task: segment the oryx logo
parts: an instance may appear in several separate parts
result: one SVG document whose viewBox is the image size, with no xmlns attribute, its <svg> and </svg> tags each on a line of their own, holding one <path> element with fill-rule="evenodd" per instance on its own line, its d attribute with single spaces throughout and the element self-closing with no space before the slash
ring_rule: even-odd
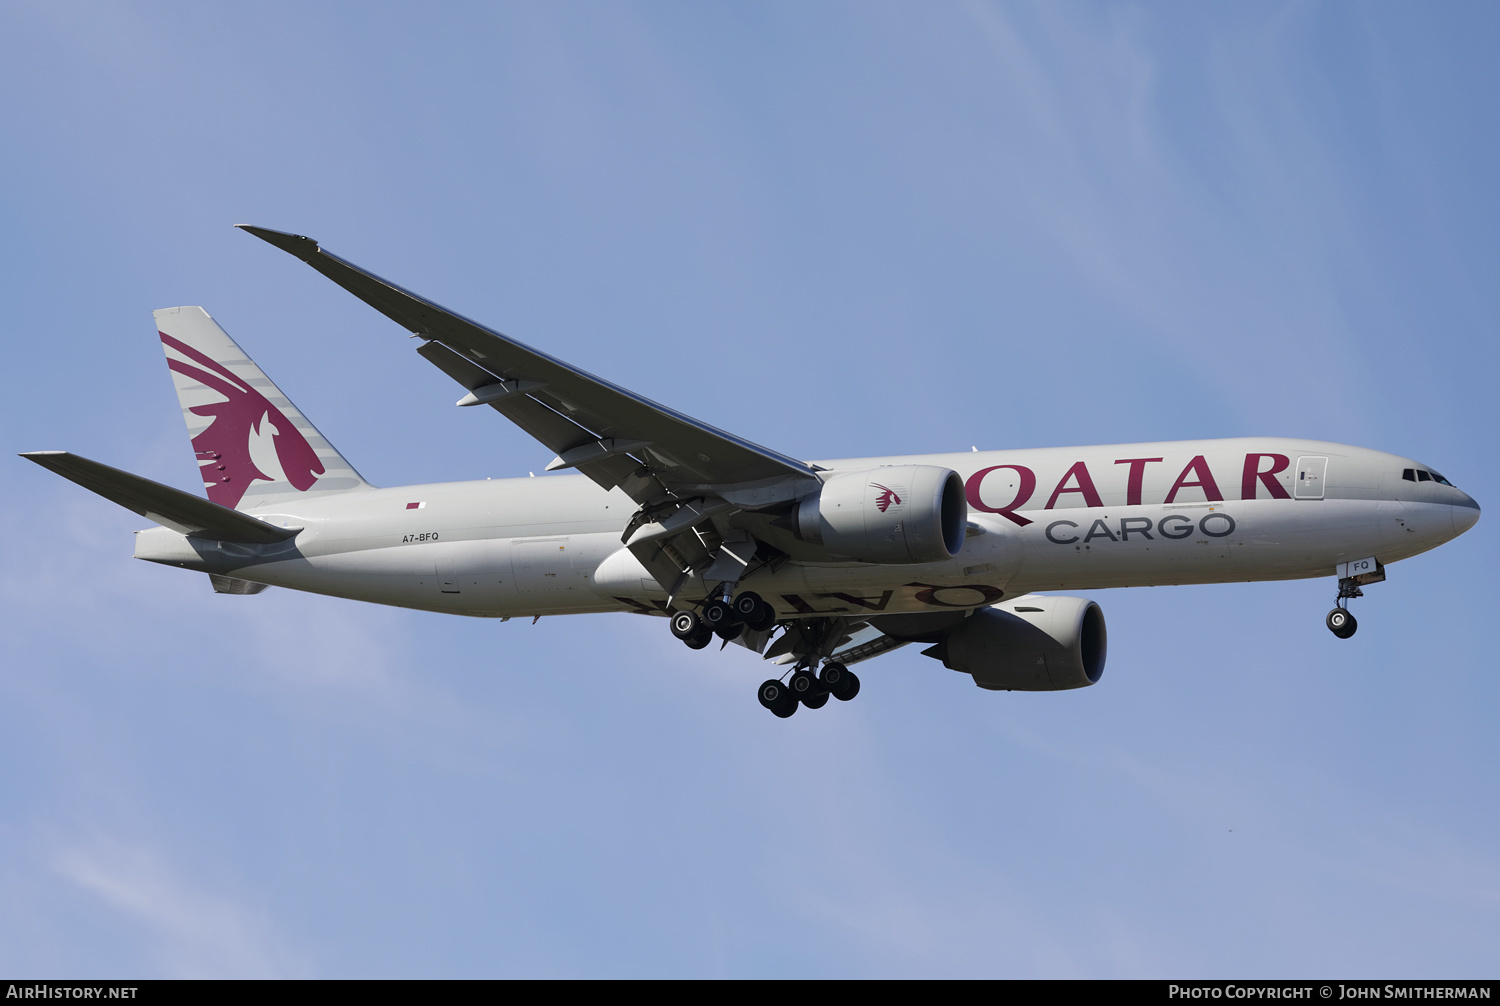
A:
<svg viewBox="0 0 1500 1006">
<path fill-rule="evenodd" d="M 276 458 L 288 483 L 301 492 L 310 489 L 326 469 L 305 437 L 284 413 L 259 392 L 220 363 L 166 333 L 159 333 L 164 344 L 193 363 L 168 356 L 169 368 L 221 394 L 225 401 L 192 407 L 189 411 L 212 422 L 193 439 L 209 500 L 227 507 L 236 507 L 254 480 L 275 481 L 275 473 L 266 474 L 251 456 L 251 437 L 271 437 Z"/>
<path fill-rule="evenodd" d="M 892 505 L 899 505 L 903 502 L 900 497 L 893 489 L 878 483 L 869 483 L 871 487 L 882 490 L 876 501 L 876 506 L 881 513 L 885 513 Z"/>
</svg>

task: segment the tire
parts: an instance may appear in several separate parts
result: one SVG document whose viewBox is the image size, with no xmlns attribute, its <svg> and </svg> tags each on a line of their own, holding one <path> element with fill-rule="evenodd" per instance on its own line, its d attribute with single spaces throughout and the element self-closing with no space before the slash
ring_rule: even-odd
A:
<svg viewBox="0 0 1500 1006">
<path fill-rule="evenodd" d="M 1335 608 L 1329 612 L 1325 620 L 1327 627 L 1337 638 L 1346 639 L 1352 637 L 1357 630 L 1357 621 L 1353 615 L 1344 608 Z"/>
<path fill-rule="evenodd" d="M 700 630 L 697 634 L 684 638 L 683 641 L 689 648 L 696 650 L 700 650 L 708 646 L 714 637 L 713 633 L 707 630 Z"/>
<path fill-rule="evenodd" d="M 752 617 L 745 620 L 745 624 L 753 631 L 765 631 L 774 627 L 778 620 L 776 610 L 768 603 L 761 601 L 756 612 Z"/>
<path fill-rule="evenodd" d="M 841 689 L 832 693 L 839 701 L 848 701 L 856 697 L 860 690 L 860 679 L 852 672 L 846 671 L 841 682 Z"/>
<path fill-rule="evenodd" d="M 831 692 L 836 693 L 842 688 L 842 681 L 849 673 L 846 666 L 834 660 L 824 664 L 819 674 L 819 680 L 824 687 Z"/>
<path fill-rule="evenodd" d="M 704 627 L 698 616 L 690 611 L 679 611 L 672 615 L 670 621 L 671 631 L 676 638 L 686 641 L 692 637 L 704 631 Z"/>
<path fill-rule="evenodd" d="M 804 701 L 808 698 L 816 695 L 823 691 L 815 676 L 808 669 L 802 669 L 795 672 L 789 681 L 787 686 L 791 695 L 800 701 Z"/>
<path fill-rule="evenodd" d="M 736 597 L 733 604 L 733 609 L 735 616 L 744 621 L 748 621 L 755 616 L 764 604 L 759 595 L 751 591 L 745 591 Z"/>
<path fill-rule="evenodd" d="M 762 683 L 757 693 L 758 701 L 769 710 L 780 704 L 789 693 L 785 685 L 777 679 L 770 679 Z"/>
<path fill-rule="evenodd" d="M 762 706 L 780 718 L 786 718 L 795 713 L 798 703 L 785 684 L 776 679 L 769 679 L 760 686 L 757 695 L 758 700 Z"/>
<path fill-rule="evenodd" d="M 829 693 L 827 688 L 809 669 L 803 669 L 794 673 L 789 682 L 790 693 L 799 701 L 810 708 L 819 708 L 826 703 Z"/>
<path fill-rule="evenodd" d="M 773 627 L 777 621 L 775 609 L 754 592 L 746 591 L 736 597 L 733 604 L 733 614 L 738 621 L 743 622 L 751 631 L 764 631 Z"/>
<path fill-rule="evenodd" d="M 727 627 L 735 621 L 732 610 L 729 605 L 720 600 L 714 600 L 704 605 L 701 616 L 702 623 L 710 629 L 717 632 Z"/>
</svg>

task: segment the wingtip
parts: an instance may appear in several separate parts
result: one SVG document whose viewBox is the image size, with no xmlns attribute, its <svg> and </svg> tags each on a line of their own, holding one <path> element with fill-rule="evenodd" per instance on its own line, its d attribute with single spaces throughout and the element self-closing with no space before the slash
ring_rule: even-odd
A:
<svg viewBox="0 0 1500 1006">
<path fill-rule="evenodd" d="M 45 469 L 56 472 L 59 465 L 65 465 L 73 457 L 70 452 L 57 450 L 44 450 L 42 451 L 19 452 L 17 456 L 32 462 Z"/>
<path fill-rule="evenodd" d="M 234 226 L 264 241 L 305 261 L 319 253 L 320 247 L 316 240 L 306 236 L 245 224 L 238 224 Z"/>
</svg>

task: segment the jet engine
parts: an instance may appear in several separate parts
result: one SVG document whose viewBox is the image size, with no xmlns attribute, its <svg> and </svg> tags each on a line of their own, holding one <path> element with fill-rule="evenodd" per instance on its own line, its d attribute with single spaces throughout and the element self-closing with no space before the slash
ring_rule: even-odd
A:
<svg viewBox="0 0 1500 1006">
<path fill-rule="evenodd" d="M 836 474 L 826 480 L 818 493 L 801 499 L 794 513 L 794 532 L 799 539 L 823 545 L 829 552 L 864 562 L 898 564 L 941 562 L 956 556 L 963 545 L 968 514 L 963 482 L 955 471 L 935 466 L 905 465 Z"/>
<path fill-rule="evenodd" d="M 1101 677 L 1106 658 L 1107 636 L 1103 614 L 1097 603 L 1080 597 L 1024 596 L 991 608 L 980 609 L 948 631 L 925 654 L 940 659 L 947 668 L 970 674 L 978 686 L 993 690 L 1062 690 L 1093 685 Z"/>
</svg>

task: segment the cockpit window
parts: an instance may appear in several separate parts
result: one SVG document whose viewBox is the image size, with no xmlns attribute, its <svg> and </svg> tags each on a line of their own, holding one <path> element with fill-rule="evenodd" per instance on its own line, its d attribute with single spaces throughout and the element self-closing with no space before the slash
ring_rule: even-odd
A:
<svg viewBox="0 0 1500 1006">
<path fill-rule="evenodd" d="M 1434 481 L 1443 485 L 1453 487 L 1452 483 L 1436 471 L 1407 468 L 1403 470 L 1402 477 L 1405 481 L 1418 482 Z"/>
</svg>

